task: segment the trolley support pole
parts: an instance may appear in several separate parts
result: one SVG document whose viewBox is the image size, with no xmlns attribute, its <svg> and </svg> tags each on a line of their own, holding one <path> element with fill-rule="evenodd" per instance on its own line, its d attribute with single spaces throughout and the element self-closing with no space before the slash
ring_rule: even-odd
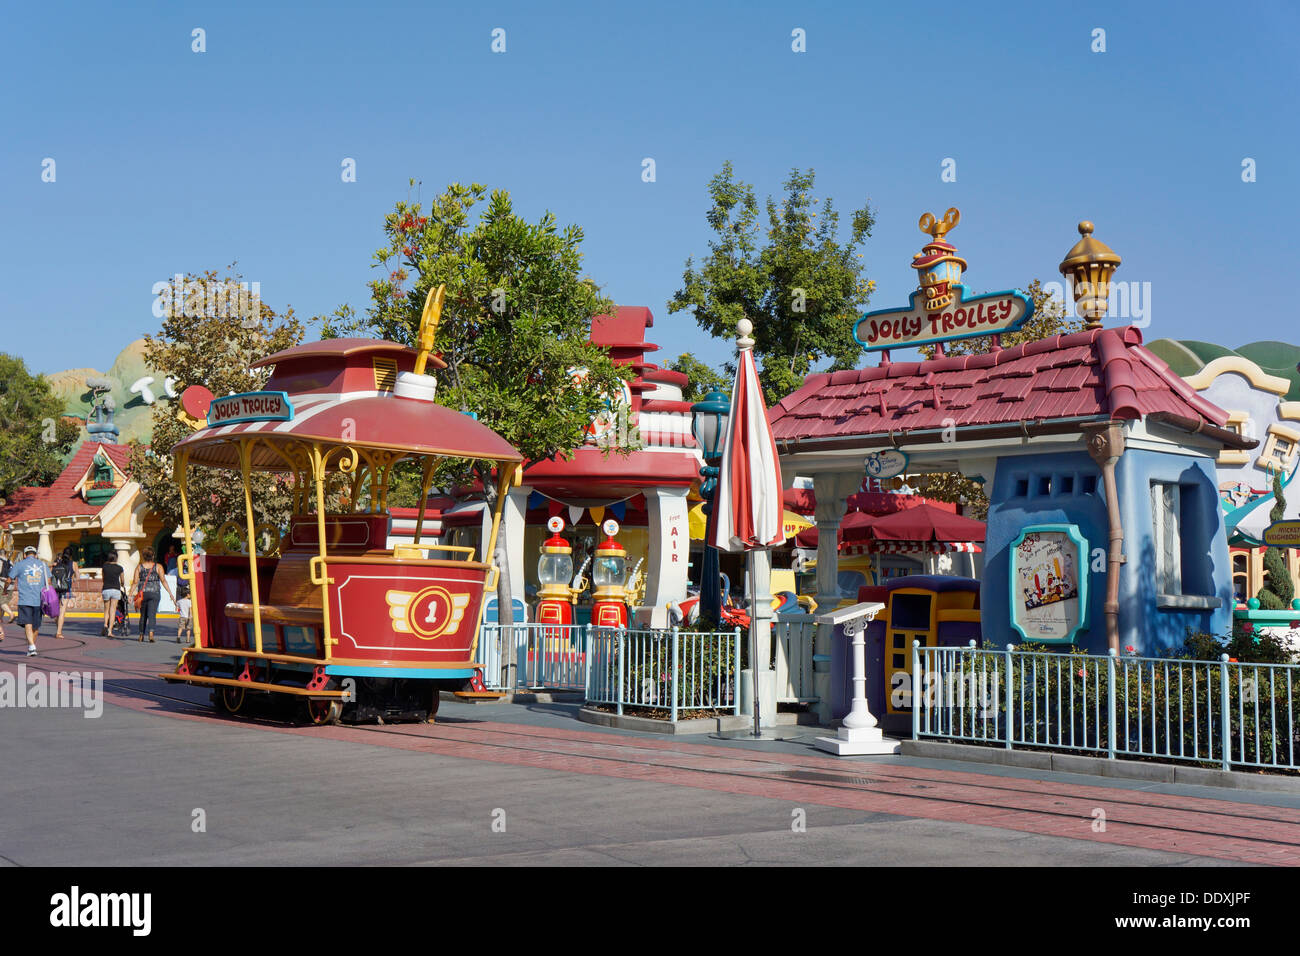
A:
<svg viewBox="0 0 1300 956">
<path fill-rule="evenodd" d="M 256 653 L 260 655 L 263 653 L 257 556 L 257 539 L 250 484 L 252 449 L 255 439 L 242 438 L 239 443 L 240 463 L 245 505 L 247 530 L 247 544 L 249 559 L 253 608 L 253 627 Z"/>
<path fill-rule="evenodd" d="M 176 454 L 174 461 L 174 468 L 181 504 L 187 571 L 186 578 L 191 584 L 192 604 L 197 605 L 197 596 L 194 592 L 196 583 L 194 568 L 194 556 L 187 490 L 189 450 L 184 450 Z M 200 617 L 197 613 L 192 615 L 192 635 L 194 648 L 200 647 Z"/>
</svg>

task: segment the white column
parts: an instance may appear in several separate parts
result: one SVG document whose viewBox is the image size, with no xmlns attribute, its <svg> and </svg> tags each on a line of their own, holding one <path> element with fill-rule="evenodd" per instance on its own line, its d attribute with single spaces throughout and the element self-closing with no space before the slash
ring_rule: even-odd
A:
<svg viewBox="0 0 1300 956">
<path fill-rule="evenodd" d="M 527 606 L 526 596 L 527 562 L 530 556 L 525 553 L 525 536 L 527 501 L 532 492 L 532 487 L 522 486 L 509 490 L 503 509 L 500 527 L 498 533 L 498 549 L 504 550 L 509 572 L 510 597 Z M 498 612 L 502 622 L 510 622 L 510 608 L 500 608 Z"/>
<path fill-rule="evenodd" d="M 645 490 L 649 544 L 646 559 L 646 576 L 645 605 L 635 609 L 635 621 L 639 626 L 668 627 L 667 602 L 684 600 L 687 595 L 688 571 L 690 556 L 687 497 L 688 488 L 661 486 Z"/>
<path fill-rule="evenodd" d="M 848 497 L 858 491 L 863 476 L 853 472 L 814 473 L 815 513 L 818 533 L 817 592 L 815 598 L 819 615 L 834 611 L 840 599 L 838 584 L 838 532 Z M 834 626 L 819 621 L 814 646 L 813 681 L 815 693 L 819 699 L 815 709 L 822 724 L 829 724 L 832 718 L 830 695 L 830 659 Z"/>
<path fill-rule="evenodd" d="M 771 556 L 767 549 L 759 549 L 750 553 L 748 562 L 751 576 L 748 589 L 753 599 L 751 610 L 751 637 L 754 656 L 751 666 L 757 675 L 760 712 L 760 726 L 771 727 L 776 725 L 775 673 L 771 666 L 772 614 L 771 603 Z"/>
<path fill-rule="evenodd" d="M 39 530 L 38 535 L 37 556 L 42 560 L 48 563 L 52 562 L 54 557 L 52 547 L 50 531 L 46 530 Z"/>
<path fill-rule="evenodd" d="M 117 561 L 124 569 L 124 587 L 129 588 L 132 576 L 139 563 L 140 557 L 139 552 L 135 550 L 135 541 L 128 538 L 115 538 L 110 540 L 117 553 L 116 557 Z"/>
</svg>

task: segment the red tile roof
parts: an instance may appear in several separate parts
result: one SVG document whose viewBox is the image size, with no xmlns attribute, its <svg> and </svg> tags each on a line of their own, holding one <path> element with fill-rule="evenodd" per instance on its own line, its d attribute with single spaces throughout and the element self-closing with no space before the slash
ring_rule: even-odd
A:
<svg viewBox="0 0 1300 956">
<path fill-rule="evenodd" d="M 0 512 L 0 524 L 57 517 L 90 516 L 98 514 L 104 506 L 89 503 L 74 489 L 90 468 L 96 454 L 100 449 L 120 469 L 126 472 L 130 453 L 130 447 L 87 440 L 76 451 L 66 467 L 48 488 L 19 488 Z"/>
<path fill-rule="evenodd" d="M 1150 415 L 1177 420 L 1182 427 L 1203 426 L 1222 430 L 1228 413 L 1202 398 L 1155 355 L 1142 347 L 1141 332 L 1133 326 L 1060 335 L 989 353 L 818 374 L 768 411 L 777 443 L 851 436 L 874 436 L 957 427 L 1056 421 L 1066 419 L 1140 419 Z"/>
</svg>

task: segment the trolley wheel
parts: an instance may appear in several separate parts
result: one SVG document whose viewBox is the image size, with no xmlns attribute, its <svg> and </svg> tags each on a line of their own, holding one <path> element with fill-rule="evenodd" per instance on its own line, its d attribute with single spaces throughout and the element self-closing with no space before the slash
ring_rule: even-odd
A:
<svg viewBox="0 0 1300 956">
<path fill-rule="evenodd" d="M 305 703 L 305 709 L 306 722 L 314 726 L 334 725 L 338 722 L 342 712 L 342 703 L 336 700 L 314 700 L 308 699 Z"/>
<path fill-rule="evenodd" d="M 246 697 L 246 689 L 241 687 L 222 686 L 217 689 L 214 695 L 215 702 L 219 710 L 232 715 L 240 713 L 244 708 Z"/>
</svg>

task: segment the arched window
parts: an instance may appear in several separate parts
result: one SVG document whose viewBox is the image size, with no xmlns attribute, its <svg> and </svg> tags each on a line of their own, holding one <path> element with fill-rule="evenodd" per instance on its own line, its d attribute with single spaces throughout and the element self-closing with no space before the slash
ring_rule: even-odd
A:
<svg viewBox="0 0 1300 956">
<path fill-rule="evenodd" d="M 1234 551 L 1232 557 L 1233 581 L 1235 600 L 1243 604 L 1250 596 L 1249 563 L 1249 553 L 1242 551 Z"/>
</svg>

